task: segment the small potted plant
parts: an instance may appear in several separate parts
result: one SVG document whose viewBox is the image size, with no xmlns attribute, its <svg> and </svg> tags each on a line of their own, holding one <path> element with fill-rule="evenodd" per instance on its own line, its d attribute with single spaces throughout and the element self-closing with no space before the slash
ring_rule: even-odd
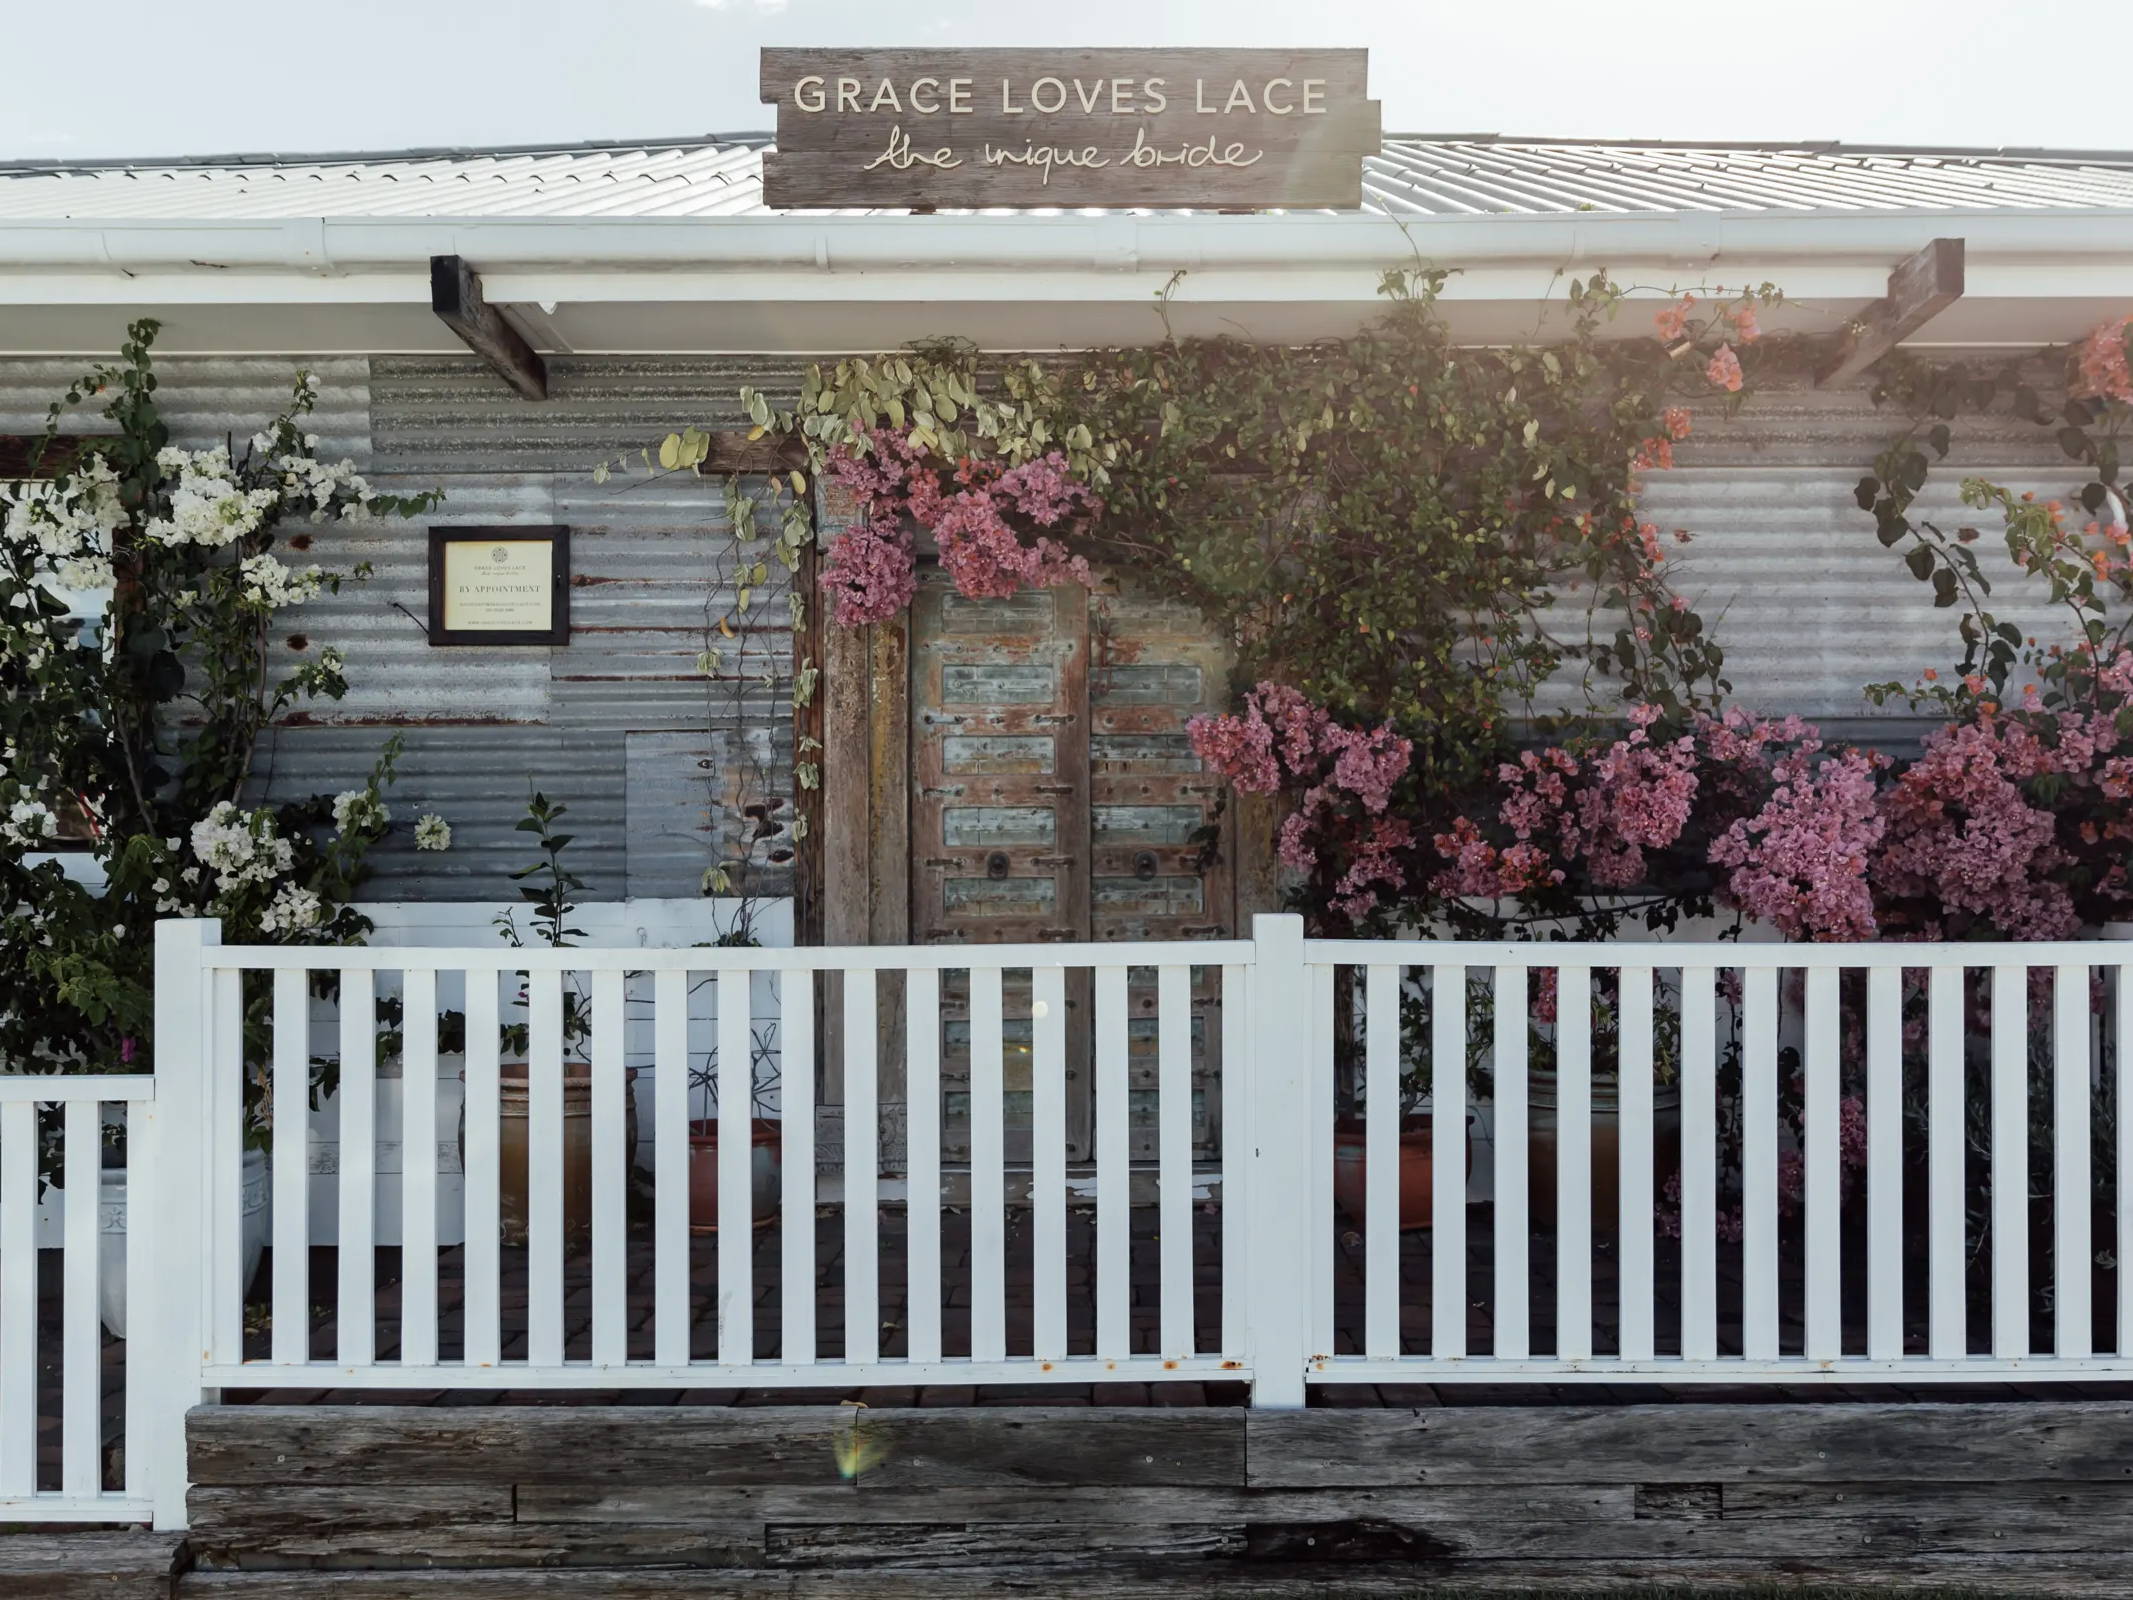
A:
<svg viewBox="0 0 2133 1600">
<path fill-rule="evenodd" d="M 749 1130 L 752 1222 L 759 1226 L 776 1215 L 782 1190 L 782 1124 L 762 1114 L 770 1107 L 779 1079 L 776 1022 L 767 1022 L 751 1029 Z M 718 1055 L 715 1047 L 705 1054 L 702 1066 L 690 1068 L 690 1088 L 704 1094 L 709 1115 L 689 1122 L 689 1175 L 691 1231 L 698 1233 L 714 1233 L 718 1228 L 719 1152 L 722 1118 L 719 1113 Z"/>
<path fill-rule="evenodd" d="M 1620 1210 L 1621 1124 L 1621 1017 L 1619 972 L 1603 968 L 1594 973 L 1590 1027 L 1588 1156 L 1592 1213 L 1602 1230 L 1613 1230 Z M 1537 972 L 1528 1040 L 1529 1084 L 1528 1090 L 1529 1206 L 1535 1223 L 1552 1223 L 1557 1211 L 1560 1119 L 1555 1016 L 1555 973 Z M 1680 1167 L 1680 1000 L 1676 989 L 1663 977 L 1654 983 L 1651 1033 L 1653 1084 L 1650 1092 L 1653 1195 L 1662 1195 Z"/>
<path fill-rule="evenodd" d="M 1434 1081 L 1433 1035 L 1429 1015 L 1432 980 L 1425 975 L 1403 973 L 1399 987 L 1399 1224 L 1402 1231 L 1432 1227 L 1434 1218 L 1435 1114 L 1431 1106 Z M 1345 1089 L 1335 1127 L 1333 1182 L 1336 1204 L 1354 1221 L 1365 1219 L 1367 1191 L 1367 1054 L 1361 1025 L 1365 1012 L 1360 991 L 1353 997 L 1350 1025 L 1340 1031 L 1347 1044 L 1340 1080 Z M 1471 1101 L 1487 1094 L 1488 1073 L 1483 1050 L 1469 1044 L 1461 1053 Z M 1469 986 L 1468 1041 L 1488 1039 L 1486 1000 L 1476 1007 L 1477 990 Z M 1472 1113 L 1467 1114 L 1462 1164 L 1470 1169 Z"/>
<path fill-rule="evenodd" d="M 564 984 L 561 1027 L 563 1062 L 563 1218 L 566 1238 L 580 1239 L 590 1231 L 593 1181 L 592 1072 L 584 1048 L 593 1028 L 589 1000 L 574 977 Z M 584 933 L 568 925 L 584 882 L 564 866 L 563 853 L 573 836 L 555 831 L 554 824 L 568 809 L 535 792 L 517 828 L 539 837 L 540 859 L 512 874 L 530 907 L 530 938 L 511 911 L 496 918 L 499 935 L 514 949 L 534 942 L 551 949 L 569 948 Z M 499 1080 L 499 1211 L 503 1241 L 514 1244 L 526 1242 L 530 1218 L 530 1020 L 518 1020 L 501 1026 Z M 633 1068 L 625 1070 L 625 1167 L 633 1164 L 637 1142 Z M 465 1112 L 462 1108 L 460 1138 L 463 1156 L 465 1145 Z M 523 986 L 516 1002 L 523 1009 L 529 1001 Z"/>
</svg>

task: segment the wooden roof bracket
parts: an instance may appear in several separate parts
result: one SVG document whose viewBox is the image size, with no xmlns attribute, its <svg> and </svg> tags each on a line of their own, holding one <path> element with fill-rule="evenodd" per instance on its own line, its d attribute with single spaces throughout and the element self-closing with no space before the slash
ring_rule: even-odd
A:
<svg viewBox="0 0 2133 1600">
<path fill-rule="evenodd" d="M 1965 246 L 1962 238 L 1935 238 L 1890 271 L 1886 296 L 1866 307 L 1842 329 L 1831 357 L 1816 371 L 1816 387 L 1825 387 L 1857 376 L 1964 294 Z"/>
<path fill-rule="evenodd" d="M 509 321 L 484 299 L 478 274 L 458 255 L 432 255 L 431 260 L 432 309 L 441 321 L 526 400 L 545 400 L 548 396 L 548 380 L 544 360 Z"/>
</svg>

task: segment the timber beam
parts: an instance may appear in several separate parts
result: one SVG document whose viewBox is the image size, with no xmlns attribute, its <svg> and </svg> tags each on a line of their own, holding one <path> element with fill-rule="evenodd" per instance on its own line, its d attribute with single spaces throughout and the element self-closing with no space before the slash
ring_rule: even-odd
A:
<svg viewBox="0 0 2133 1600">
<path fill-rule="evenodd" d="M 1831 357 L 1817 370 L 1816 385 L 1822 387 L 1845 381 L 1865 370 L 1960 297 L 1964 293 L 1965 247 L 1962 238 L 1935 238 L 1891 271 L 1885 296 L 1862 310 L 1841 332 Z"/>
<path fill-rule="evenodd" d="M 440 320 L 526 400 L 545 400 L 549 394 L 545 362 L 513 325 L 484 299 L 478 274 L 458 255 L 431 256 L 432 308 Z"/>
</svg>

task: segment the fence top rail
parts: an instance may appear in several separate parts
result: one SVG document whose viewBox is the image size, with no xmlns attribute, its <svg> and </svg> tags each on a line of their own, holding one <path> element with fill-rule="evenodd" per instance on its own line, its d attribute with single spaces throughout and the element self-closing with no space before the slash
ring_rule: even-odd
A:
<svg viewBox="0 0 2133 1600">
<path fill-rule="evenodd" d="M 155 1097 L 155 1077 L 144 1074 L 121 1075 L 85 1073 L 41 1074 L 0 1073 L 0 1103 L 43 1103 L 84 1101 L 107 1103 L 152 1101 Z"/>
<path fill-rule="evenodd" d="M 806 972 L 1249 965 L 1256 957 L 1252 941 L 1179 941 L 1157 943 L 759 948 L 719 946 L 518 948 L 341 946 L 201 946 L 202 971 L 327 970 L 521 972 Z"/>
<path fill-rule="evenodd" d="M 1304 960 L 1313 965 L 1357 966 L 1386 965 L 1551 968 L 1573 968 L 1894 969 L 2089 966 L 2133 964 L 2133 943 L 2105 940 L 2054 942 L 1859 943 L 1855 944 L 1618 941 L 1511 942 L 1306 940 Z"/>
</svg>

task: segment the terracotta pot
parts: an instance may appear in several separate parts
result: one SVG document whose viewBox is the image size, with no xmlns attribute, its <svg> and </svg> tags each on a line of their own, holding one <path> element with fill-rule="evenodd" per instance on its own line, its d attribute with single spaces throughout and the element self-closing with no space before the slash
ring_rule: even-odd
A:
<svg viewBox="0 0 2133 1600">
<path fill-rule="evenodd" d="M 510 1245 L 527 1243 L 530 1221 L 529 1153 L 531 1142 L 529 1068 L 526 1062 L 505 1062 L 499 1068 L 499 1209 L 502 1241 Z M 593 1149 L 590 1064 L 566 1060 L 563 1069 L 563 1219 L 565 1239 L 577 1243 L 588 1236 L 591 1228 Z M 638 1122 L 633 1089 L 637 1069 L 629 1068 L 624 1073 L 624 1171 L 634 1165 L 638 1134 Z M 465 1148 L 465 1108 L 461 1107 L 459 1140 L 463 1163 Z"/>
<path fill-rule="evenodd" d="M 719 1119 L 693 1119 L 689 1126 L 689 1180 L 691 1232 L 716 1233 L 718 1224 Z M 760 1226 L 777 1214 L 782 1188 L 782 1124 L 773 1120 L 752 1117 L 750 1124 L 751 1161 L 750 1166 L 753 1222 Z"/>
<path fill-rule="evenodd" d="M 1596 1232 L 1611 1233 L 1618 1227 L 1620 1210 L 1620 1129 L 1618 1083 L 1612 1076 L 1595 1073 L 1591 1082 L 1590 1149 L 1591 1222 Z M 1552 1071 L 1536 1068 L 1531 1075 L 1528 1094 L 1529 1217 L 1536 1227 L 1552 1227 L 1556 1219 L 1559 1150 L 1556 1078 Z M 1655 1086 L 1653 1098 L 1652 1185 L 1655 1206 L 1663 1196 L 1666 1183 L 1680 1168 L 1679 1090 L 1677 1086 Z"/>
<path fill-rule="evenodd" d="M 1427 1113 L 1405 1119 L 1399 1138 L 1399 1212 L 1402 1231 L 1432 1227 L 1433 1220 L 1434 1162 L 1433 1118 Z M 1337 1207 L 1356 1223 L 1365 1221 L 1367 1188 L 1367 1136 L 1362 1123 L 1338 1124 L 1334 1137 L 1333 1191 Z M 1471 1172 L 1472 1132 L 1469 1122 L 1464 1143 L 1465 1172 Z"/>
</svg>

